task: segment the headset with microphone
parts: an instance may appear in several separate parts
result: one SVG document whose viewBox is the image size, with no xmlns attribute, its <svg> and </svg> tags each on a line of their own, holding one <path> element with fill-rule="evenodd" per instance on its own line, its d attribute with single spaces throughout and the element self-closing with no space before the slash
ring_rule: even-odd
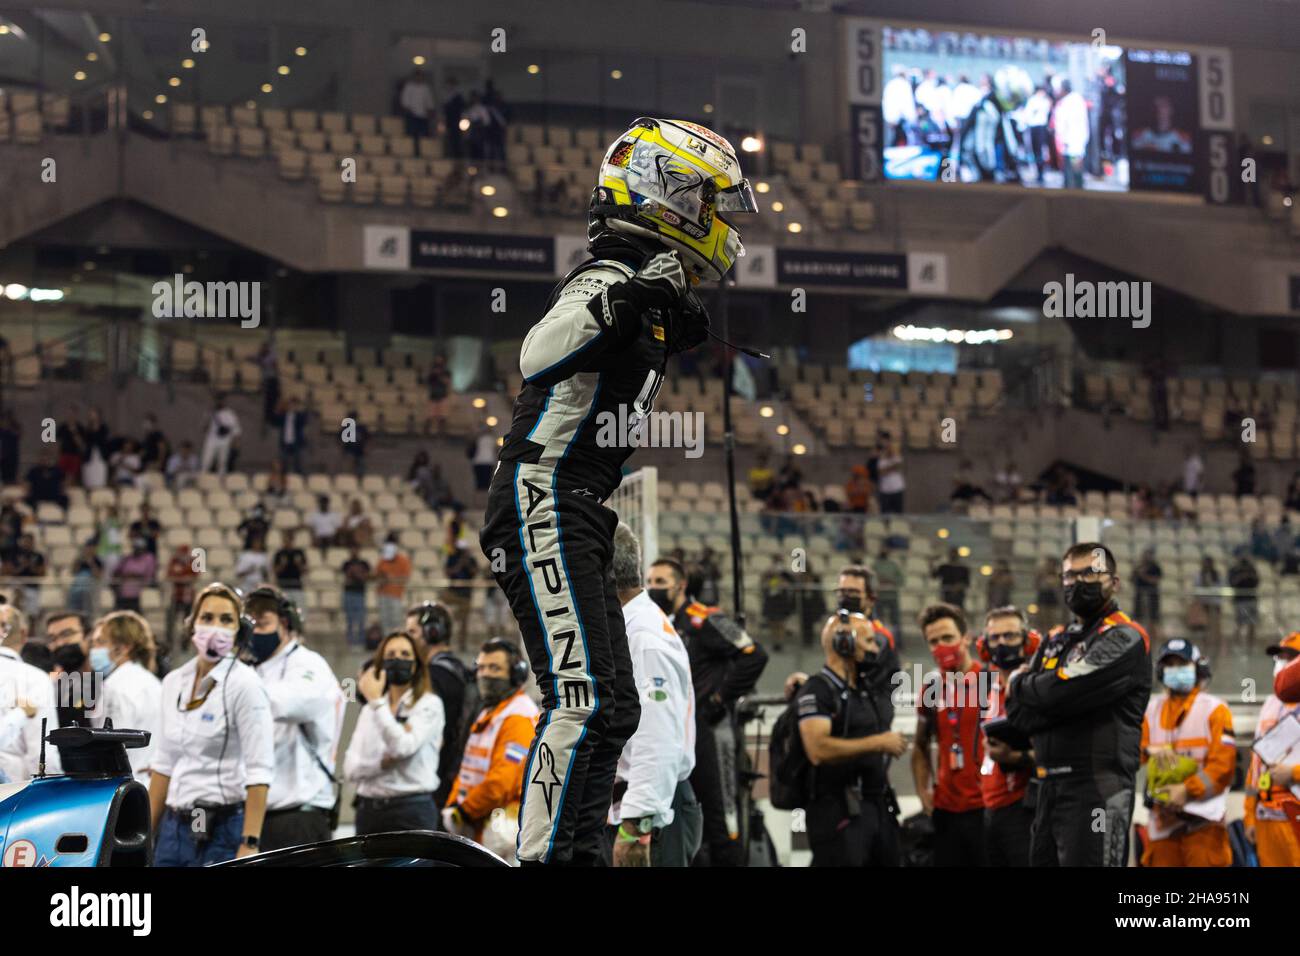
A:
<svg viewBox="0 0 1300 956">
<path fill-rule="evenodd" d="M 530 670 L 528 663 L 524 658 L 518 646 L 509 640 L 502 638 L 494 638 L 484 643 L 481 649 L 481 653 L 485 654 L 497 652 L 505 653 L 510 662 L 508 666 L 508 678 L 512 690 L 521 687 L 526 683 Z"/>
</svg>

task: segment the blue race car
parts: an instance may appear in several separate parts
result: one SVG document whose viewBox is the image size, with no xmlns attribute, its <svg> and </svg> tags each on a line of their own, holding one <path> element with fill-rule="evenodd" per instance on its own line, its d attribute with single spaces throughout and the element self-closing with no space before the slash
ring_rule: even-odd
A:
<svg viewBox="0 0 1300 956">
<path fill-rule="evenodd" d="M 113 729 L 111 725 L 105 728 L 67 727 L 48 732 L 42 743 L 41 774 L 24 783 L 0 784 L 0 865 L 7 867 L 69 866 L 148 867 L 153 856 L 148 791 L 133 777 L 125 749 L 147 746 L 150 735 L 147 731 Z M 45 743 L 58 746 L 65 773 L 47 776 L 43 773 Z"/>
<path fill-rule="evenodd" d="M 147 746 L 150 734 L 146 731 L 113 729 L 110 724 L 104 728 L 68 727 L 49 732 L 43 741 L 58 747 L 65 773 L 47 776 L 42 772 L 26 783 L 0 784 L 0 866 L 144 867 L 152 864 L 153 846 L 148 790 L 134 779 L 125 749 Z M 430 867 L 505 867 L 509 864 L 477 844 L 458 836 L 424 831 L 405 831 L 350 837 L 269 852 L 219 864 L 228 867 Z"/>
</svg>

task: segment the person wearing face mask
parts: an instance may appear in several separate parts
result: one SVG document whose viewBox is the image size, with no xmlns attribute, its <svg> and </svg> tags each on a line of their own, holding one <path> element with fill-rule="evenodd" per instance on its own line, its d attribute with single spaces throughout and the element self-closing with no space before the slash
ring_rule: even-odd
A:
<svg viewBox="0 0 1300 956">
<path fill-rule="evenodd" d="M 103 689 L 97 705 L 90 713 L 93 726 L 102 727 L 109 719 L 115 729 L 146 730 L 152 735 L 146 747 L 128 749 L 127 754 L 135 778 L 148 788 L 150 781 L 150 766 L 160 733 L 162 696 L 162 682 L 154 675 L 155 645 L 150 625 L 141 615 L 130 611 L 114 611 L 95 623 L 90 642 L 89 665 L 103 680 Z"/>
<path fill-rule="evenodd" d="M 767 663 L 767 652 L 733 620 L 716 608 L 688 600 L 684 566 L 672 559 L 659 559 L 650 566 L 646 580 L 647 595 L 670 619 L 687 648 L 696 700 L 696 765 L 689 781 L 704 812 L 704 838 L 696 865 L 742 866 L 737 799 L 736 748 L 733 707 L 737 700 L 755 686 Z"/>
<path fill-rule="evenodd" d="M 1147 826 L 1148 842 L 1142 857 L 1143 867 L 1204 867 L 1232 865 L 1232 852 L 1226 826 L 1227 795 L 1236 770 L 1236 744 L 1231 712 L 1225 702 L 1201 689 L 1209 676 L 1208 665 L 1192 642 L 1179 638 L 1166 641 L 1157 654 L 1157 675 L 1166 692 L 1149 700 L 1142 727 L 1142 755 L 1147 767 L 1150 816 Z"/>
<path fill-rule="evenodd" d="M 356 783 L 356 834 L 402 830 L 439 830 L 439 814 L 432 797 L 438 786 L 439 749 L 445 717 L 442 701 L 432 692 L 423 648 L 402 631 L 393 631 L 381 642 L 371 667 L 362 671 L 358 688 L 368 702 L 361 711 L 344 759 L 344 778 Z"/>
<path fill-rule="evenodd" d="M 484 642 L 476 662 L 476 684 L 483 706 L 471 724 L 456 779 L 441 814 L 445 830 L 470 837 L 512 863 L 518 827 L 519 802 L 522 794 L 524 770 L 540 709 L 524 690 L 529 670 L 518 646 L 499 637 Z"/>
<path fill-rule="evenodd" d="M 381 548 L 380 561 L 376 564 L 375 575 L 378 582 L 377 599 L 382 632 L 388 634 L 401 629 L 403 621 L 405 593 L 412 569 L 410 559 L 399 549 L 396 534 L 390 534 Z"/>
<path fill-rule="evenodd" d="M 199 591 L 186 626 L 197 654 L 162 680 L 160 729 L 152 762 L 149 794 L 152 823 L 156 833 L 154 866 L 204 866 L 258 853 L 268 790 L 274 776 L 274 721 L 266 689 L 254 670 L 235 656 L 237 638 L 247 639 L 252 623 L 241 620 L 242 600 L 234 588 L 216 582 Z"/>
<path fill-rule="evenodd" d="M 85 615 L 68 609 L 50 613 L 45 620 L 46 640 L 55 665 L 51 675 L 54 681 L 59 727 L 89 724 L 88 711 L 95 706 L 95 684 L 88 656 L 89 623 Z"/>
<path fill-rule="evenodd" d="M 903 756 L 908 746 L 901 735 L 891 730 L 882 707 L 882 695 L 859 677 L 866 663 L 881 652 L 877 633 L 864 616 L 845 614 L 847 622 L 836 616 L 827 619 L 820 636 L 826 664 L 800 687 L 796 701 L 800 743 L 810 766 L 805 813 L 806 825 L 815 867 L 900 866 L 900 830 L 896 815 L 898 808 L 888 781 L 888 760 Z"/>
<path fill-rule="evenodd" d="M 877 636 L 880 651 L 863 670 L 861 677 L 872 684 L 874 689 L 881 695 L 882 705 L 888 709 L 888 718 L 892 723 L 893 711 L 892 693 L 895 683 L 895 676 L 902 671 L 894 633 L 882 622 L 872 616 L 878 605 L 878 594 L 876 574 L 864 565 L 850 565 L 840 571 L 836 594 L 837 607 L 853 613 L 861 613 L 868 619 Z M 794 691 L 808 679 L 807 673 L 797 672 L 787 678 L 785 687 L 787 700 L 791 698 Z"/>
<path fill-rule="evenodd" d="M 1269 766 L 1252 750 L 1249 770 L 1247 774 L 1244 819 L 1246 838 L 1255 847 L 1260 867 L 1300 866 L 1300 840 L 1291 819 L 1300 815 L 1300 765 L 1283 763 Z M 1275 694 L 1270 694 L 1261 707 L 1255 731 L 1255 741 L 1261 740 L 1279 721 L 1300 711 L 1300 702 L 1285 703 Z M 1273 670 L 1275 677 L 1300 656 L 1300 631 L 1295 631 L 1267 649 L 1274 662 Z"/>
<path fill-rule="evenodd" d="M 1007 727 L 1005 701 L 1007 679 L 1037 648 L 1041 637 L 1029 628 L 1026 614 L 1016 606 L 1007 605 L 990 609 L 985 616 L 985 629 L 977 643 L 977 651 L 981 660 L 991 665 L 994 675 L 981 719 L 985 735 L 985 756 L 980 769 L 980 779 L 984 810 L 985 845 L 988 865 L 1026 867 L 1030 860 L 1030 839 L 1034 810 L 1024 800 L 1034 767 L 1033 750 L 1020 740 L 1007 739 L 1022 737 Z"/>
<path fill-rule="evenodd" d="M 955 605 L 940 603 L 924 608 L 916 620 L 940 672 L 926 675 L 917 709 L 916 737 L 911 764 L 918 797 L 934 825 L 934 866 L 985 866 L 987 858 L 984 835 L 984 807 L 980 772 L 984 757 L 984 740 L 981 731 L 981 707 L 986 701 L 987 676 L 972 655 L 965 614 Z M 937 777 L 929 754 L 932 741 L 936 746 L 938 765 Z"/>
<path fill-rule="evenodd" d="M 901 669 L 894 634 L 886 625 L 872 616 L 877 604 L 878 596 L 875 574 L 864 565 L 851 565 L 841 570 L 837 584 L 837 606 L 853 613 L 861 613 L 868 619 L 877 636 L 880 651 L 876 661 L 864 670 L 864 677 L 885 700 L 889 702 L 895 676 Z M 892 720 L 892 701 L 890 707 Z"/>
<path fill-rule="evenodd" d="M 1126 866 L 1137 769 L 1140 761 L 1142 720 L 1151 692 L 1150 640 L 1144 628 L 1121 611 L 1116 600 L 1121 583 L 1113 553 L 1096 541 L 1073 545 L 1062 558 L 1063 598 L 1076 619 L 1069 627 L 1046 638 L 1028 663 L 1014 670 L 1008 682 L 1007 713 L 1014 726 L 1031 738 L 1037 766 L 1030 798 L 1036 805 L 1031 841 L 1031 866 Z M 1105 812 L 1104 826 L 1094 822 L 1097 808 Z"/>
<path fill-rule="evenodd" d="M 304 645 L 298 636 L 301 626 L 296 605 L 280 590 L 265 585 L 250 592 L 245 601 L 245 614 L 253 621 L 253 632 L 243 652 L 245 660 L 254 666 L 265 688 L 274 721 L 275 774 L 267 797 L 267 809 L 260 846 L 265 851 L 329 840 L 332 836 L 337 803 L 335 757 L 342 724 L 344 696 L 334 672 L 322 656 Z"/>
</svg>

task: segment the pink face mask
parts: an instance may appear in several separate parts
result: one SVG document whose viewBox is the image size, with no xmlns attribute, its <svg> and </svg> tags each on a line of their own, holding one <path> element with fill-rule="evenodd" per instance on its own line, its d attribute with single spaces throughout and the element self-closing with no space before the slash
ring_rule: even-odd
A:
<svg viewBox="0 0 1300 956">
<path fill-rule="evenodd" d="M 234 638 L 234 630 L 212 626 L 199 625 L 195 627 L 193 635 L 191 640 L 198 653 L 210 661 L 216 661 L 228 655 L 233 648 Z"/>
</svg>

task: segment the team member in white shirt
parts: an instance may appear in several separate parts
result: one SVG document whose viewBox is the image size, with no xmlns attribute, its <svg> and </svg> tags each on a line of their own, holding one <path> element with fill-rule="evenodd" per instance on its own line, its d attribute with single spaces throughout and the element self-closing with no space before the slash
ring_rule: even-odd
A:
<svg viewBox="0 0 1300 956">
<path fill-rule="evenodd" d="M 357 784 L 356 834 L 404 830 L 439 830 L 439 811 L 433 800 L 439 783 L 437 772 L 445 711 L 440 698 L 431 691 L 425 649 L 403 632 L 392 632 L 379 644 L 372 667 L 367 667 L 359 677 L 358 691 L 368 702 L 361 712 L 345 756 L 344 776 Z"/>
<path fill-rule="evenodd" d="M 274 774 L 273 755 L 274 721 L 266 690 L 256 672 L 233 655 L 240 635 L 242 603 L 234 589 L 216 582 L 198 593 L 187 626 L 197 655 L 166 676 L 162 682 L 161 729 L 151 766 L 150 799 L 153 824 L 157 833 L 155 866 L 203 866 L 257 853 L 268 792 Z"/>
<path fill-rule="evenodd" d="M 250 593 L 245 600 L 245 614 L 255 625 L 245 658 L 253 663 L 266 689 L 275 723 L 274 736 L 275 774 L 271 784 L 260 844 L 263 851 L 329 840 L 333 831 L 332 820 L 335 803 L 335 756 L 342 723 L 344 695 L 332 669 L 321 655 L 303 645 L 297 636 L 302 628 L 297 608 L 277 588 L 262 586 Z"/>
<path fill-rule="evenodd" d="M 642 588 L 642 566 L 638 539 L 628 526 L 619 523 L 614 536 L 613 578 L 622 605 L 634 678 L 640 693 L 641 714 L 638 728 L 626 744 L 619 761 L 609 822 L 615 826 L 612 860 L 614 866 L 687 867 L 700 847 L 704 817 L 688 780 L 695 764 L 695 704 L 688 652 L 669 619 Z"/>
<path fill-rule="evenodd" d="M 146 730 L 152 735 L 147 747 L 127 749 L 127 753 L 135 778 L 147 787 L 150 782 L 150 764 L 158 742 L 161 724 L 162 683 L 153 672 L 155 665 L 155 644 L 149 623 L 134 611 L 117 611 L 102 617 L 91 632 L 89 659 L 92 671 L 102 679 L 102 690 L 89 713 L 93 726 L 104 726 L 105 720 L 111 720 L 115 729 Z"/>
<path fill-rule="evenodd" d="M 24 783 L 37 772 L 40 756 L 42 720 L 46 721 L 47 732 L 58 728 L 54 684 L 47 673 L 24 662 L 19 652 L 28 635 L 26 616 L 16 606 L 0 605 L 0 774 L 10 783 Z M 57 773 L 59 769 L 57 747 L 47 747 L 46 773 Z"/>
</svg>

